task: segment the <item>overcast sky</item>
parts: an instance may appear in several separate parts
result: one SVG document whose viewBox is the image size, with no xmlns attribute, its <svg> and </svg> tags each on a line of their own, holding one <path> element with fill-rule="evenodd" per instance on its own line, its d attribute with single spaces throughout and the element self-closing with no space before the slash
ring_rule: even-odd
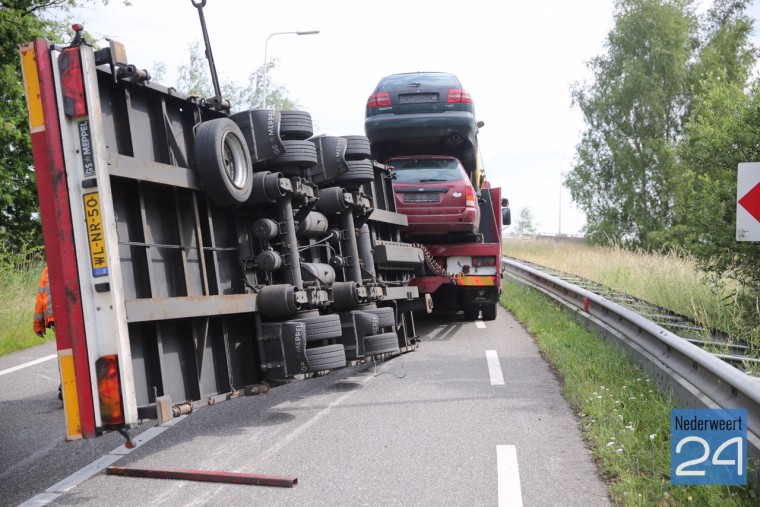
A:
<svg viewBox="0 0 760 507">
<path fill-rule="evenodd" d="M 603 42 L 612 25 L 612 0 L 546 0 L 539 2 L 416 0 L 372 2 L 340 0 L 304 1 L 207 0 L 204 12 L 219 80 L 245 84 L 248 75 L 263 63 L 266 39 L 271 33 L 319 30 L 317 35 L 282 34 L 270 37 L 266 56 L 280 60 L 269 79 L 285 87 L 289 93 L 314 119 L 316 132 L 334 135 L 363 134 L 365 102 L 382 75 L 418 71 L 447 71 L 455 73 L 474 99 L 478 119 L 486 122 L 478 137 L 488 179 L 508 197 L 514 214 L 529 206 L 539 232 L 550 233 L 561 233 L 577 233 L 585 223 L 584 215 L 576 209 L 567 190 L 560 190 L 560 173 L 568 171 L 584 125 L 580 111 L 571 107 L 571 84 L 591 78 L 585 62 L 604 51 Z M 198 12 L 189 0 L 131 0 L 132 6 L 126 7 L 118 0 L 111 0 L 109 5 L 76 10 L 78 17 L 92 35 L 113 37 L 125 44 L 130 63 L 150 70 L 158 60 L 166 65 L 167 73 L 162 84 L 175 85 L 178 67 L 187 61 L 190 44 L 203 41 Z M 754 4 L 749 13 L 757 19 L 760 12 Z"/>
</svg>

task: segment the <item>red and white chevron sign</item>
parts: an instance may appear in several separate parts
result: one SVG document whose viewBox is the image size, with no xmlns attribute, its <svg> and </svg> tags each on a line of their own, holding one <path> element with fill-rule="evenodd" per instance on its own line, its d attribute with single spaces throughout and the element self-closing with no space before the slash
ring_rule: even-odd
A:
<svg viewBox="0 0 760 507">
<path fill-rule="evenodd" d="M 740 163 L 738 167 L 737 194 L 736 237 L 737 241 L 760 241 L 760 163 Z"/>
</svg>

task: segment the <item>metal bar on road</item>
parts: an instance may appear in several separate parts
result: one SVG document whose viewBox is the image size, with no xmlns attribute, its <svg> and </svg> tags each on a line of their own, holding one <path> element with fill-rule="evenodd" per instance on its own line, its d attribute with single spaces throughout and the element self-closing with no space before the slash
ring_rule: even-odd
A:
<svg viewBox="0 0 760 507">
<path fill-rule="evenodd" d="M 120 466 L 109 466 L 106 470 L 106 475 L 115 475 L 131 477 L 172 479 L 239 484 L 283 487 L 294 488 L 298 483 L 297 478 L 293 477 L 256 474 L 232 472 L 181 469 L 141 468 L 132 468 Z"/>
</svg>

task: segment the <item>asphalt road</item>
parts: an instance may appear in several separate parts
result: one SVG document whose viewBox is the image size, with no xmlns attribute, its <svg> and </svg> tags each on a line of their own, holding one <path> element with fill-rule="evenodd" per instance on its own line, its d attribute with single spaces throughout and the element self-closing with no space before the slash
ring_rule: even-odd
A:
<svg viewBox="0 0 760 507">
<path fill-rule="evenodd" d="M 0 359 L 0 504 L 117 506 L 242 505 L 358 506 L 363 505 L 448 505 L 609 506 L 608 493 L 583 442 L 573 411 L 561 394 L 560 383 L 540 355 L 532 337 L 502 308 L 495 322 L 465 322 L 456 317 L 444 321 L 439 317 L 418 318 L 417 330 L 423 340 L 418 350 L 382 363 L 343 369 L 324 377 L 277 387 L 266 395 L 241 398 L 196 411 L 162 432 L 152 425 L 141 426 L 134 434 L 154 437 L 127 454 L 117 433 L 81 442 L 64 442 L 63 414 L 57 399 L 57 366 L 53 359 L 6 374 L 7 369 L 55 353 L 51 344 Z M 106 476 L 101 469 L 112 463 L 119 466 L 210 470 L 296 477 L 299 484 L 294 488 L 221 484 L 178 480 Z"/>
</svg>

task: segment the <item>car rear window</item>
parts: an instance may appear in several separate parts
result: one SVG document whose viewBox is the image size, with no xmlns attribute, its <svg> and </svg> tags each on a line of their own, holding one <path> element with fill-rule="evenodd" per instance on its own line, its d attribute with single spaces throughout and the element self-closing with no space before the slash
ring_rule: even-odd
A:
<svg viewBox="0 0 760 507">
<path fill-rule="evenodd" d="M 409 73 L 407 74 L 400 74 L 388 76 L 382 79 L 379 84 L 376 91 L 384 91 L 413 86 L 421 86 L 444 87 L 458 88 L 460 86 L 457 78 L 451 74 L 447 73 Z"/>
<path fill-rule="evenodd" d="M 395 168 L 396 180 L 397 183 L 426 183 L 453 182 L 462 180 L 464 176 L 458 162 L 453 159 L 402 159 L 400 160 L 392 160 L 387 163 Z"/>
</svg>

